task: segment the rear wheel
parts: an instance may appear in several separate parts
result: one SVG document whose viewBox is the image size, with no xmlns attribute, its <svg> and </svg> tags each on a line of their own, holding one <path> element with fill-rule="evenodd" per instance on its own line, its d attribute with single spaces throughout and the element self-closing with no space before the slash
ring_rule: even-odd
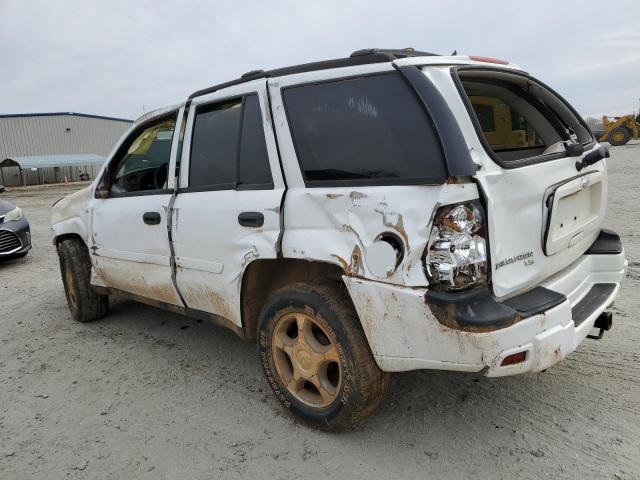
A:
<svg viewBox="0 0 640 480">
<path fill-rule="evenodd" d="M 609 133 L 607 137 L 608 142 L 613 146 L 618 146 L 625 145 L 629 141 L 631 137 L 631 133 L 628 128 L 624 127 L 617 127 L 612 129 Z"/>
<path fill-rule="evenodd" d="M 263 309 L 258 327 L 260 359 L 268 381 L 279 400 L 290 412 L 315 428 L 328 430 L 347 427 L 353 425 L 371 413 L 381 402 L 388 386 L 389 374 L 381 371 L 376 364 L 356 315 L 346 294 L 337 286 L 300 283 L 283 288 L 271 296 Z"/>
<path fill-rule="evenodd" d="M 90 287 L 91 265 L 89 253 L 84 243 L 78 239 L 67 239 L 60 242 L 58 249 L 62 279 L 71 315 L 74 320 L 85 322 L 101 318 L 108 312 L 108 295 L 99 295 Z"/>
</svg>

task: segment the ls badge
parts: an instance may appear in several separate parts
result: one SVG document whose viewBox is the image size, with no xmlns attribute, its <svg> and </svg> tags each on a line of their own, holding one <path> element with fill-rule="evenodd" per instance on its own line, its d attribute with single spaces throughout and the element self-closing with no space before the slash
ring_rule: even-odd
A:
<svg viewBox="0 0 640 480">
<path fill-rule="evenodd" d="M 524 261 L 524 265 L 527 266 L 534 264 L 533 254 L 533 251 L 525 252 L 499 261 L 495 264 L 495 271 L 505 266 L 515 263 L 519 261 Z"/>
</svg>

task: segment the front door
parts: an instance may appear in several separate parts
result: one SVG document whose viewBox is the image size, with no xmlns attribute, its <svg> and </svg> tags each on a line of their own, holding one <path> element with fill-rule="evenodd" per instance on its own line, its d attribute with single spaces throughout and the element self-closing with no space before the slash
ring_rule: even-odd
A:
<svg viewBox="0 0 640 480">
<path fill-rule="evenodd" d="M 194 99 L 189 114 L 180 169 L 180 186 L 173 210 L 172 236 L 174 245 L 177 285 L 188 307 L 216 314 L 225 318 L 240 326 L 240 294 L 244 270 L 255 259 L 276 258 L 280 228 L 280 206 L 284 188 L 269 113 L 266 80 L 256 80 Z"/>
<path fill-rule="evenodd" d="M 116 152 L 106 168 L 98 188 L 100 196 L 105 197 L 92 200 L 92 233 L 89 246 L 91 250 L 94 269 L 93 283 L 171 304 L 182 305 L 171 278 L 171 255 L 167 227 L 167 213 L 173 190 L 168 186 L 173 184 L 170 164 L 177 113 L 173 112 L 145 123 L 133 131 Z"/>
</svg>

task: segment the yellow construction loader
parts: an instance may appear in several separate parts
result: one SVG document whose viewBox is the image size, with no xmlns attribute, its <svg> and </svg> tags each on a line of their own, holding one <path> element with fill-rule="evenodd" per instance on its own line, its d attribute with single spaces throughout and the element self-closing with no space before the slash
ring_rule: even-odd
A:
<svg viewBox="0 0 640 480">
<path fill-rule="evenodd" d="M 602 121 L 604 130 L 594 132 L 598 137 L 599 141 L 607 141 L 613 146 L 625 145 L 630 139 L 638 139 L 640 136 L 640 111 L 637 116 L 633 114 L 616 117 L 603 116 Z"/>
</svg>

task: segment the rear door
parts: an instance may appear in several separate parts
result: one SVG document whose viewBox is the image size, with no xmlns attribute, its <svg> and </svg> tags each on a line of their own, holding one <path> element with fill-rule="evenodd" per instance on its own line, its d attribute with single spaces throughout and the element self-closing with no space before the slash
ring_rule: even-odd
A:
<svg viewBox="0 0 640 480">
<path fill-rule="evenodd" d="M 284 188 L 271 121 L 265 80 L 256 80 L 194 99 L 189 111 L 180 169 L 180 184 L 172 215 L 172 236 L 175 256 L 177 284 L 187 307 L 217 314 L 241 326 L 240 309 L 240 297 L 242 277 L 246 267 L 254 260 L 276 258 L 280 228 L 280 207 Z"/>
<path fill-rule="evenodd" d="M 459 113 L 463 127 L 467 127 L 473 154 L 482 166 L 476 176 L 485 194 L 487 202 L 493 289 L 498 297 L 530 288 L 569 265 L 581 256 L 593 242 L 601 229 L 606 208 L 607 188 L 606 164 L 603 160 L 578 172 L 576 164 L 582 156 L 568 157 L 565 144 L 571 143 L 582 144 L 586 153 L 597 146 L 581 118 L 563 99 L 535 79 L 521 73 L 474 67 L 458 71 L 459 91 L 467 110 Z M 473 136 L 479 140 L 474 146 Z"/>
</svg>

